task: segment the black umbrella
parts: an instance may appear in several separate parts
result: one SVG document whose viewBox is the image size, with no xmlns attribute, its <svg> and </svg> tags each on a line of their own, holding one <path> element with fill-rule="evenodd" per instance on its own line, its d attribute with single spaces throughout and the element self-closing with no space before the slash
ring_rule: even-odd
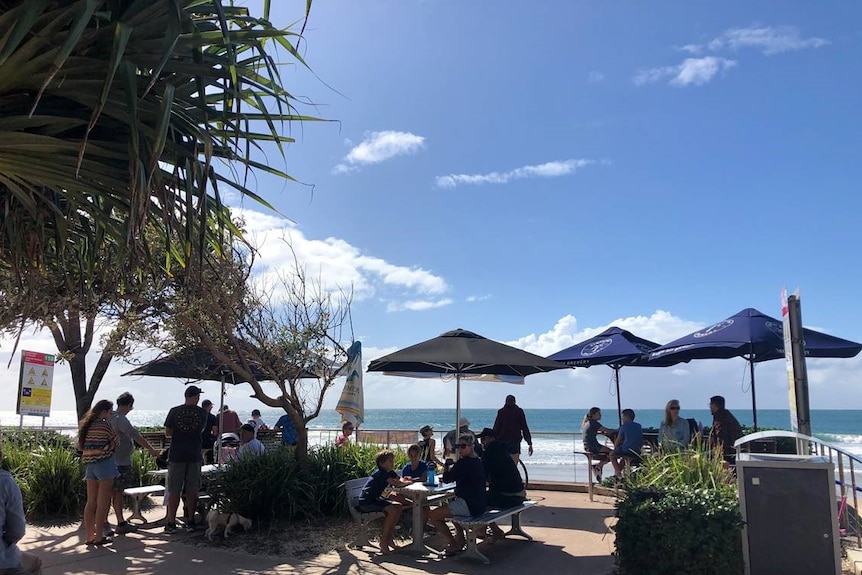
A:
<svg viewBox="0 0 862 575">
<path fill-rule="evenodd" d="M 523 377 L 528 375 L 567 368 L 564 364 L 491 340 L 472 332 L 460 328 L 442 334 L 435 338 L 411 346 L 374 360 L 369 364 L 368 371 L 394 372 L 407 375 L 414 373 L 419 375 L 431 373 L 454 375 L 456 380 L 456 417 L 455 430 L 459 429 L 460 409 L 460 383 L 463 376 L 476 375 L 498 375 Z"/>
<path fill-rule="evenodd" d="M 613 369 L 615 378 L 619 421 L 622 426 L 621 413 L 621 404 L 619 384 L 619 371 L 623 366 L 644 363 L 650 350 L 659 347 L 659 344 L 639 337 L 626 330 L 613 326 L 596 336 L 553 354 L 548 358 L 573 367 L 589 367 L 593 365 L 607 365 Z"/>
</svg>

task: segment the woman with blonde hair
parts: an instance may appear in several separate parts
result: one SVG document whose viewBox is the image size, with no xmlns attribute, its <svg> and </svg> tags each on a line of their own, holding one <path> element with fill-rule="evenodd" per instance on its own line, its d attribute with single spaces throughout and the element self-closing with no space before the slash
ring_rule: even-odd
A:
<svg viewBox="0 0 862 575">
<path fill-rule="evenodd" d="M 678 451 L 686 448 L 690 443 L 692 438 L 690 425 L 688 420 L 679 417 L 680 409 L 680 404 L 678 399 L 672 399 L 666 403 L 665 411 L 665 415 L 660 425 L 658 439 L 661 449 L 665 451 Z"/>
<path fill-rule="evenodd" d="M 119 476 L 119 471 L 113 457 L 114 451 L 120 439 L 109 421 L 114 403 L 108 400 L 100 400 L 86 413 L 79 425 L 78 450 L 82 452 L 82 461 L 85 465 L 85 475 L 87 491 L 87 499 L 84 511 L 84 521 L 87 545 L 103 545 L 111 541 L 100 532 L 107 519 L 112 499 L 114 479 Z"/>
</svg>

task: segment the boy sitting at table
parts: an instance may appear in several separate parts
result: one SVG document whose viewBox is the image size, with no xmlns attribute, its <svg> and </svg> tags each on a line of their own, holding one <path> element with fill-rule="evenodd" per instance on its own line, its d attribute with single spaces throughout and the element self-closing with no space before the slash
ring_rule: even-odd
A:
<svg viewBox="0 0 862 575">
<path fill-rule="evenodd" d="M 397 550 L 393 540 L 395 526 L 404 508 L 410 505 L 410 501 L 399 495 L 391 494 L 384 497 L 384 492 L 387 487 L 405 487 L 413 483 L 409 480 L 402 480 L 394 470 L 394 453 L 387 449 L 379 451 L 376 457 L 377 468 L 371 475 L 363 488 L 357 503 L 359 510 L 364 513 L 373 512 L 384 512 L 386 516 L 383 526 L 379 547 L 382 553 L 387 554 Z"/>
</svg>

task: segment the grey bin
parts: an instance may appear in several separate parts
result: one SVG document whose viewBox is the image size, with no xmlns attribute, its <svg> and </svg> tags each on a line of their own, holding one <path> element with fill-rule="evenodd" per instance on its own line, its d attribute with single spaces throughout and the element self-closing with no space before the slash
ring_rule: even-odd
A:
<svg viewBox="0 0 862 575">
<path fill-rule="evenodd" d="M 784 575 L 841 574 L 841 563 L 834 465 L 825 457 L 764 454 L 740 454 L 736 465 L 741 513 L 745 523 L 742 536 L 746 575 Z"/>
</svg>

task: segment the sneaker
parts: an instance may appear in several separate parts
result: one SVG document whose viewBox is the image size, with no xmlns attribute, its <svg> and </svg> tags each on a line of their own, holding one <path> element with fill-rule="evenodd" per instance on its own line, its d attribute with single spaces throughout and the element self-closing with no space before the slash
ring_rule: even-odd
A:
<svg viewBox="0 0 862 575">
<path fill-rule="evenodd" d="M 174 522 L 169 522 L 165 524 L 164 528 L 164 532 L 167 533 L 175 533 L 177 530 L 177 524 Z"/>
<path fill-rule="evenodd" d="M 132 532 L 136 529 L 127 521 L 123 521 L 116 526 L 115 533 L 118 534 L 124 534 Z"/>
<path fill-rule="evenodd" d="M 185 531 L 190 533 L 196 531 L 196 527 L 194 522 L 189 521 L 188 523 L 187 521 L 184 527 Z"/>
</svg>

